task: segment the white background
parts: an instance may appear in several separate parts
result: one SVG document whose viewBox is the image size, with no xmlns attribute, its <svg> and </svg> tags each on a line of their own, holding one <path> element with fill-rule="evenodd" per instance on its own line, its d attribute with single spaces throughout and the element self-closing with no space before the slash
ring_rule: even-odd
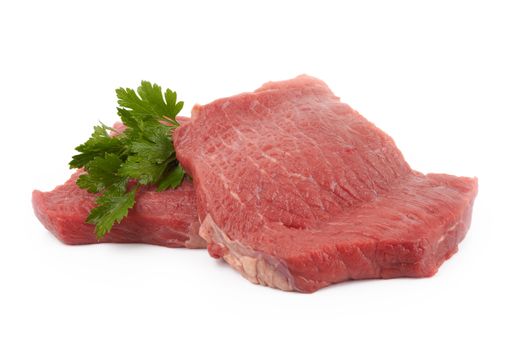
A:
<svg viewBox="0 0 525 350">
<path fill-rule="evenodd" d="M 524 337 L 524 206 L 525 12 L 518 1 L 363 2 L 355 5 L 348 2 L 223 1 L 127 1 L 114 2 L 2 1 L 0 5 L 0 90 L 2 217 L 0 252 L 0 349 L 129 349 L 216 348 L 241 349 L 322 348 L 397 348 L 408 349 L 479 348 L 524 349 Z M 176 89 L 186 104 L 184 114 L 190 114 L 191 105 L 254 89 L 266 81 L 291 78 L 304 72 L 325 80 L 335 93 L 392 136 L 412 166 L 422 172 L 439 172 L 478 177 L 480 186 L 471 228 L 458 253 L 433 278 L 350 282 L 331 287 L 310 295 L 287 293 L 250 284 L 225 264 L 210 258 L 207 252 L 139 245 L 63 246 L 34 218 L 30 203 L 31 189 L 49 190 L 69 177 L 68 162 L 75 146 L 85 140 L 98 120 L 110 124 L 116 120 L 114 88 L 122 86 L 136 87 L 142 78 Z"/>
</svg>

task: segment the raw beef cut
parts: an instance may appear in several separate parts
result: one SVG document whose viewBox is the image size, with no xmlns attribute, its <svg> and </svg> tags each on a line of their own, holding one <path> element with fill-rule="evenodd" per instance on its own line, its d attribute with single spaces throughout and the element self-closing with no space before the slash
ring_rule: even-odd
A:
<svg viewBox="0 0 525 350">
<path fill-rule="evenodd" d="M 108 242 L 115 243 L 145 243 L 173 247 L 202 248 L 206 246 L 205 242 L 198 234 L 199 223 L 196 210 L 194 191 L 191 181 L 185 179 L 179 188 L 158 192 L 152 187 L 138 189 L 136 196 L 136 203 L 127 216 L 121 223 L 114 226 L 101 240 L 97 240 L 93 225 L 86 224 L 85 221 L 90 211 L 95 205 L 96 196 L 78 187 L 75 181 L 83 171 L 79 170 L 64 184 L 49 192 L 34 191 L 32 200 L 35 213 L 42 224 L 60 240 L 67 244 L 84 244 Z M 113 126 L 118 134 L 125 128 L 122 124 L 118 123 Z M 187 119 L 178 118 L 179 122 L 183 122 Z"/>
<path fill-rule="evenodd" d="M 174 131 L 174 143 L 178 158 L 182 165 L 193 177 L 201 226 L 199 233 L 207 242 L 210 256 L 222 258 L 252 282 L 285 290 L 312 292 L 334 283 L 354 279 L 432 276 L 443 262 L 457 251 L 458 244 L 464 237 L 470 224 L 473 202 L 477 192 L 477 179 L 440 174 L 424 175 L 411 169 L 391 138 L 334 95 L 324 82 L 307 75 L 287 81 L 267 83 L 254 92 L 217 100 L 207 105 L 194 107 L 191 122 Z"/>
<path fill-rule="evenodd" d="M 158 192 L 153 188 L 139 188 L 136 195 L 136 204 L 120 224 L 116 224 L 101 240 L 97 240 L 93 225 L 84 223 L 90 211 L 95 205 L 96 196 L 76 186 L 76 180 L 82 171 L 78 171 L 64 184 L 49 192 L 34 191 L 32 200 L 35 213 L 40 222 L 62 242 L 75 245 L 97 243 L 145 243 L 173 247 L 202 248 L 207 245 L 198 235 L 199 222 L 196 214 L 194 190 L 192 184 L 189 180 L 185 180 L 181 186 L 175 189 Z"/>
</svg>

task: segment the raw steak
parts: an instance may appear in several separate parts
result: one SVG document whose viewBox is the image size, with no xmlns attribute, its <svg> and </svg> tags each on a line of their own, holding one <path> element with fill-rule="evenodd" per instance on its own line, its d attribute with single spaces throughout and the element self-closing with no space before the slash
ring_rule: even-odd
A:
<svg viewBox="0 0 525 350">
<path fill-rule="evenodd" d="M 194 192 L 192 182 L 186 179 L 180 187 L 174 190 L 158 192 L 153 188 L 142 188 L 137 192 L 136 203 L 135 207 L 131 209 L 128 216 L 119 224 L 115 225 L 111 231 L 105 235 L 103 239 L 97 240 L 94 231 L 94 226 L 85 223 L 86 218 L 93 207 L 96 196 L 78 187 L 75 182 L 82 171 L 78 171 L 64 184 L 49 192 L 34 191 L 32 200 L 35 213 L 42 224 L 60 240 L 67 244 L 85 244 L 105 242 L 120 243 L 145 243 L 173 247 L 202 248 L 206 246 L 205 241 L 198 236 L 199 223 L 196 210 Z M 124 128 L 122 124 L 118 123 L 113 126 L 120 133 Z"/>
<path fill-rule="evenodd" d="M 443 262 L 457 251 L 458 244 L 464 237 L 470 224 L 473 202 L 477 192 L 477 179 L 439 174 L 424 175 L 411 169 L 391 138 L 347 105 L 342 103 L 322 81 L 308 76 L 301 76 L 288 81 L 267 83 L 254 92 L 217 100 L 207 105 L 194 107 L 190 123 L 174 130 L 174 143 L 179 161 L 193 177 L 201 226 L 199 234 L 208 242 L 208 251 L 213 257 L 222 258 L 252 282 L 285 290 L 312 292 L 334 283 L 355 279 L 432 276 Z"/>
</svg>

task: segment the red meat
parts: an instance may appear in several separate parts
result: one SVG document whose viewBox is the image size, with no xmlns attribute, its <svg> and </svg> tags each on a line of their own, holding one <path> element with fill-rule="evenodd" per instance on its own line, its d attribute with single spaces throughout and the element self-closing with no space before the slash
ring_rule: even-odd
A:
<svg viewBox="0 0 525 350">
<path fill-rule="evenodd" d="M 78 171 L 64 184 L 49 192 L 34 191 L 32 200 L 35 213 L 42 224 L 60 240 L 67 244 L 85 244 L 109 242 L 116 243 L 145 243 L 173 247 L 202 248 L 206 246 L 204 240 L 198 236 L 199 221 L 196 212 L 194 190 L 191 181 L 186 179 L 179 188 L 158 192 L 152 187 L 140 188 L 137 193 L 135 206 L 130 210 L 128 215 L 121 223 L 116 225 L 101 240 L 97 240 L 93 225 L 86 224 L 85 221 L 90 211 L 95 205 L 96 195 L 87 192 L 76 185 L 76 180 L 83 171 Z M 121 123 L 117 123 L 113 126 L 117 134 L 125 129 Z M 177 118 L 182 123 L 187 122 L 187 118 Z"/>
<path fill-rule="evenodd" d="M 267 83 L 253 93 L 246 93 L 194 107 L 191 122 L 174 131 L 174 143 L 179 161 L 193 177 L 201 226 L 199 234 L 208 242 L 209 253 L 216 258 L 222 258 L 252 282 L 285 290 L 312 292 L 327 285 L 351 279 L 432 276 L 447 258 L 454 254 L 469 228 L 473 203 L 477 192 L 477 179 L 440 174 L 424 175 L 411 169 L 390 137 L 336 97 L 322 81 L 308 76 L 301 76 L 288 81 Z"/>
</svg>

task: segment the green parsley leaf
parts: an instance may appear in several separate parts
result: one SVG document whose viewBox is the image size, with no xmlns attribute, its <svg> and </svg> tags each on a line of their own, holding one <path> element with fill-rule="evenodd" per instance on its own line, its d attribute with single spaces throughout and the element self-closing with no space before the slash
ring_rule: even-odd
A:
<svg viewBox="0 0 525 350">
<path fill-rule="evenodd" d="M 87 190 L 90 192 L 95 193 L 101 192 L 105 189 L 117 184 L 124 185 L 124 181 L 118 173 L 123 163 L 121 159 L 115 154 L 106 153 L 103 157 L 96 157 L 91 161 L 87 163 L 85 167 L 86 173 L 80 176 L 77 182 L 78 186 Z"/>
<path fill-rule="evenodd" d="M 159 180 L 163 173 L 165 169 L 165 165 L 159 165 L 146 158 L 144 158 L 138 155 L 133 155 L 128 157 L 127 161 L 122 165 L 119 171 L 119 175 L 125 177 L 138 180 L 141 185 L 154 184 Z"/>
<path fill-rule="evenodd" d="M 154 129 L 146 128 L 142 139 L 131 142 L 130 147 L 131 152 L 136 154 L 143 158 L 146 158 L 157 164 L 161 164 L 173 154 L 173 143 L 171 139 L 171 133 L 169 128 L 163 126 L 159 127 L 158 124 Z"/>
<path fill-rule="evenodd" d="M 175 169 L 168 173 L 168 175 L 159 182 L 157 190 L 159 191 L 163 191 L 169 188 L 177 188 L 181 184 L 184 177 L 185 173 L 182 167 L 178 164 Z"/>
<path fill-rule="evenodd" d="M 146 81 L 142 81 L 136 92 L 128 88 L 122 88 L 116 89 L 118 100 L 118 104 L 123 107 L 128 109 L 132 115 L 139 116 L 157 116 L 168 120 L 176 126 L 179 126 L 175 119 L 176 115 L 183 109 L 183 101 L 177 102 L 177 94 L 168 88 L 163 96 L 161 87 L 156 84 L 152 84 Z"/>
<path fill-rule="evenodd" d="M 115 223 L 120 222 L 134 205 L 136 190 L 143 185 L 155 185 L 159 191 L 177 187 L 181 184 L 185 174 L 176 157 L 171 138 L 172 130 L 179 126 L 175 118 L 183 106 L 183 101 L 177 101 L 177 94 L 168 88 L 163 95 L 161 86 L 143 81 L 136 91 L 129 88 L 116 89 L 118 101 L 117 113 L 127 128 L 117 136 L 110 136 L 108 130 L 115 131 L 103 124 L 95 127 L 90 139 L 75 149 L 80 153 L 73 156 L 69 167 L 82 168 L 86 171 L 77 180 L 78 186 L 91 192 L 100 194 L 96 202 L 97 206 L 90 212 L 87 222 L 95 225 L 95 231 L 99 239 L 107 233 Z M 132 190 L 126 190 L 130 183 L 134 184 Z"/>
<path fill-rule="evenodd" d="M 123 218 L 128 214 L 129 209 L 133 207 L 135 203 L 135 198 L 137 187 L 137 185 L 127 192 L 124 192 L 120 189 L 116 187 L 107 189 L 96 201 L 97 206 L 90 213 L 86 221 L 88 223 L 96 225 L 95 230 L 98 239 L 102 238 L 112 227 L 116 223 L 120 223 Z"/>
<path fill-rule="evenodd" d="M 80 153 L 72 157 L 73 158 L 69 164 L 71 168 L 81 168 L 97 157 L 103 157 L 105 153 L 117 153 L 122 149 L 122 145 L 119 139 L 110 137 L 107 130 L 114 130 L 102 124 L 99 126 L 95 126 L 90 139 L 83 144 L 75 148 Z"/>
</svg>

